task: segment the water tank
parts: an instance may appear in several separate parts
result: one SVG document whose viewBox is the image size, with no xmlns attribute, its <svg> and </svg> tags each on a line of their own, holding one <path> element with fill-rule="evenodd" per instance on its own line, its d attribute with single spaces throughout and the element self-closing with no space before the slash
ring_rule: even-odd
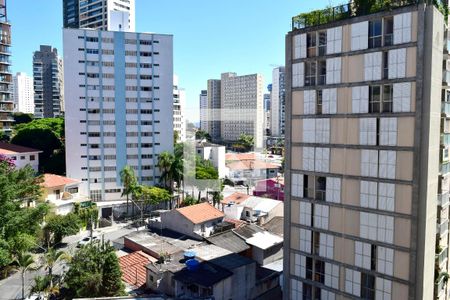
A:
<svg viewBox="0 0 450 300">
<path fill-rule="evenodd" d="M 193 259 L 188 259 L 190 260 L 187 260 L 185 264 L 186 264 L 187 269 L 190 271 L 197 271 L 200 265 L 200 264 L 197 260 Z"/>
</svg>

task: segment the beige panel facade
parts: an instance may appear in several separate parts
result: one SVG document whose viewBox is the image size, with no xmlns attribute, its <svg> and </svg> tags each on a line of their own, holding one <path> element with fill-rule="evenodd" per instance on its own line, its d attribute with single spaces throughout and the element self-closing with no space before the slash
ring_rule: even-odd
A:
<svg viewBox="0 0 450 300">
<path fill-rule="evenodd" d="M 292 93 L 292 114 L 295 115 L 302 115 L 304 110 L 303 103 L 304 95 L 303 91 L 297 91 Z"/>
<path fill-rule="evenodd" d="M 292 147 L 292 160 L 291 165 L 292 169 L 297 170 L 301 170 L 303 165 L 302 158 L 303 151 L 302 147 Z"/>
</svg>

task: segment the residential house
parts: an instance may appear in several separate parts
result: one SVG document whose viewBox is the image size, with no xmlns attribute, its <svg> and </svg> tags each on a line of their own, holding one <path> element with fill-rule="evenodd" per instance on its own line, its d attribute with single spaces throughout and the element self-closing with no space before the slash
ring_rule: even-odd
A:
<svg viewBox="0 0 450 300">
<path fill-rule="evenodd" d="M 270 198 L 275 200 L 279 200 L 283 201 L 284 199 L 284 178 L 280 177 L 274 177 L 276 178 L 272 178 L 261 180 L 257 182 L 252 195 L 261 197 Z"/>
<path fill-rule="evenodd" d="M 12 144 L 3 142 L 0 142 L 0 155 L 1 155 L 12 160 L 18 170 L 25 167 L 25 166 L 29 165 L 37 172 L 39 168 L 39 155 L 42 151 L 30 148 Z"/>
<path fill-rule="evenodd" d="M 261 160 L 243 160 L 239 161 L 227 162 L 228 173 L 229 179 L 238 184 L 247 184 L 252 183 L 258 180 L 277 177 L 280 166 L 275 164 L 266 162 Z"/>
<path fill-rule="evenodd" d="M 200 156 L 203 160 L 207 160 L 211 162 L 214 167 L 218 169 L 219 178 L 224 178 L 228 175 L 228 171 L 226 167 L 225 160 L 225 146 L 214 144 L 204 141 L 200 141 L 196 143 L 196 154 Z"/>
<path fill-rule="evenodd" d="M 120 268 L 122 272 L 122 280 L 129 286 L 133 289 L 141 289 L 146 287 L 146 282 L 147 276 L 146 271 L 146 267 L 149 263 L 158 261 L 157 259 L 141 251 L 137 251 L 130 254 L 119 257 L 119 262 Z"/>
</svg>

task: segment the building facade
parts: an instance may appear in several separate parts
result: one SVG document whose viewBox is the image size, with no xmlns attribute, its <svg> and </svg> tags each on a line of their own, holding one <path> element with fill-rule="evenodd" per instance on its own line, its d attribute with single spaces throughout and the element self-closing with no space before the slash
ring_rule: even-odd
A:
<svg viewBox="0 0 450 300">
<path fill-rule="evenodd" d="M 447 131 L 441 132 L 441 117 L 446 131 L 448 105 L 445 101 L 441 114 L 441 98 L 446 101 L 448 92 L 442 93 L 444 38 L 447 45 L 444 17 L 435 7 L 404 0 L 397 8 L 374 8 L 369 16 L 347 4 L 334 9 L 336 20 L 317 24 L 309 24 L 302 15 L 293 18 L 293 30 L 286 35 L 286 84 L 287 98 L 286 155 L 285 236 L 291 238 L 285 240 L 284 270 L 285 274 L 285 299 L 448 299 L 449 291 L 446 281 L 448 269 L 448 160 Z"/>
<path fill-rule="evenodd" d="M 264 117 L 263 88 L 264 84 L 262 75 L 258 74 L 239 76 L 235 73 L 223 73 L 221 76 L 221 118 L 222 122 L 221 131 L 221 139 L 225 142 L 233 142 L 238 140 L 241 134 L 249 135 L 254 137 L 254 144 L 256 148 L 262 148 L 263 144 L 264 122 Z"/>
<path fill-rule="evenodd" d="M 200 122 L 200 130 L 207 132 L 208 132 L 208 101 L 207 90 L 202 90 L 199 96 Z"/>
<path fill-rule="evenodd" d="M 273 69 L 272 74 L 272 80 L 271 103 L 270 117 L 271 127 L 271 136 L 284 136 L 285 128 L 285 67 L 278 67 Z"/>
<path fill-rule="evenodd" d="M 270 106 L 271 100 L 271 95 L 269 92 L 268 94 L 264 94 L 264 135 L 270 135 L 271 125 L 271 109 L 270 111 L 271 104 Z"/>
<path fill-rule="evenodd" d="M 221 141 L 221 126 L 222 128 L 221 115 L 220 110 L 222 106 L 221 95 L 221 80 L 211 79 L 207 81 L 208 116 L 208 129 L 207 131 L 210 135 L 213 142 Z"/>
<path fill-rule="evenodd" d="M 7 17 L 7 13 L 6 0 L 0 0 L 0 28 L 1 32 L 0 39 L 0 134 L 4 133 L 8 135 L 12 132 L 12 124 L 14 120 L 12 116 L 14 105 L 13 99 L 10 90 L 10 86 L 13 81 L 12 74 L 10 68 L 11 60 L 10 62 L 11 50 L 11 26 Z"/>
<path fill-rule="evenodd" d="M 120 172 L 127 164 L 134 169 L 139 182 L 146 185 L 153 185 L 159 183 L 159 172 L 156 166 L 159 153 L 166 151 L 173 152 L 173 37 L 168 35 L 85 30 L 81 29 L 64 29 L 65 77 L 70 80 L 65 81 L 66 103 L 66 147 L 71 150 L 66 152 L 67 176 L 82 180 L 82 193 L 88 195 L 93 201 L 121 200 L 122 186 L 120 179 Z"/>
<path fill-rule="evenodd" d="M 186 94 L 185 90 L 179 87 L 179 79 L 177 75 L 175 75 L 173 81 L 173 121 L 174 121 L 173 125 L 174 131 L 178 132 L 178 141 L 183 143 L 186 139 L 186 121 L 185 114 L 186 98 Z"/>
<path fill-rule="evenodd" d="M 64 28 L 89 28 L 98 30 L 113 31 L 118 31 L 135 32 L 135 0 L 91 0 L 87 1 L 83 0 L 63 0 L 63 22 Z"/>
<path fill-rule="evenodd" d="M 19 112 L 29 114 L 34 114 L 34 95 L 33 78 L 27 75 L 26 73 L 18 72 L 13 79 L 13 83 L 11 86 L 11 90 L 13 94 L 14 104 L 14 112 Z"/>
<path fill-rule="evenodd" d="M 39 51 L 34 52 L 33 59 L 34 100 L 34 113 L 37 118 L 48 118 L 59 117 L 63 115 L 64 107 L 64 101 L 63 64 L 62 60 L 58 55 L 57 49 L 46 45 L 41 45 Z"/>
</svg>

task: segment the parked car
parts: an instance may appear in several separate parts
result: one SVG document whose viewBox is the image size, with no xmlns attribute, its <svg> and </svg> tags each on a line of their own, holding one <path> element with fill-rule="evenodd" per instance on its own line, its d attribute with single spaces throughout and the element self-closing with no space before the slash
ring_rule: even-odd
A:
<svg viewBox="0 0 450 300">
<path fill-rule="evenodd" d="M 91 241 L 91 237 L 86 237 L 79 241 L 77 245 L 77 248 L 79 248 L 85 245 L 91 243 L 89 242 L 98 240 L 98 237 L 97 236 L 93 236 Z"/>
</svg>

